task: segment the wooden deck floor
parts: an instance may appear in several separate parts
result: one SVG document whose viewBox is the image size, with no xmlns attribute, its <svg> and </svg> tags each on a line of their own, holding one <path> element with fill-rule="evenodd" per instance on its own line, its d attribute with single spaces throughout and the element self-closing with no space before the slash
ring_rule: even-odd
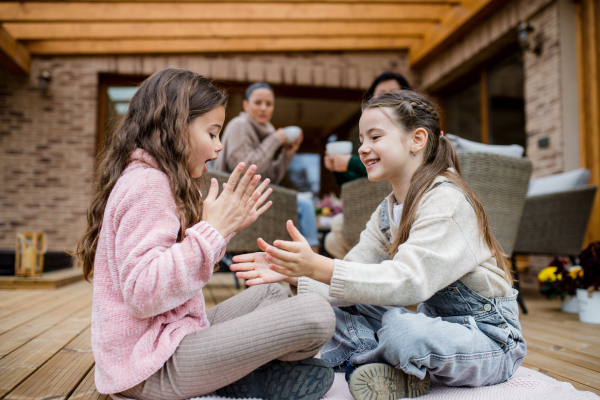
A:
<svg viewBox="0 0 600 400">
<path fill-rule="evenodd" d="M 53 290 L 0 290 L 0 399 L 109 399 L 95 391 L 93 379 L 94 371 L 94 361 L 90 341 L 90 320 L 92 293 L 91 285 L 86 282 L 79 282 Z M 577 316 L 559 312 L 559 304 L 542 298 L 532 289 L 524 289 L 524 296 L 531 313 L 520 316 L 528 346 L 528 354 L 523 365 L 546 374 L 558 380 L 570 382 L 579 390 L 585 390 L 600 394 L 600 325 L 587 325 L 579 322 Z M 209 308 L 237 293 L 232 275 L 219 273 L 215 275 L 204 292 Z"/>
</svg>

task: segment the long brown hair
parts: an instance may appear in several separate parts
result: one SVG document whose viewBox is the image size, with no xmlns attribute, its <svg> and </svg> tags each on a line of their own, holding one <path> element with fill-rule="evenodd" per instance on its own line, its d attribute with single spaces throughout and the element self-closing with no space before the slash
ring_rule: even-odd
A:
<svg viewBox="0 0 600 400">
<path fill-rule="evenodd" d="M 78 242 L 76 253 L 83 268 L 84 277 L 87 281 L 93 271 L 94 261 L 105 209 L 111 192 L 130 160 L 131 153 L 138 148 L 143 149 L 155 159 L 161 171 L 167 174 L 180 218 L 178 241 L 183 240 L 187 228 L 199 222 L 202 215 L 202 199 L 199 193 L 201 180 L 192 178 L 191 151 L 188 128 L 192 120 L 220 106 L 226 106 L 227 94 L 215 88 L 207 78 L 187 70 L 168 68 L 155 73 L 143 82 L 132 99 L 128 110 L 106 142 L 103 153 L 99 157 L 94 175 L 91 200 L 87 215 L 87 229 Z"/>
<path fill-rule="evenodd" d="M 411 179 L 411 184 L 404 203 L 400 223 L 396 234 L 386 248 L 391 257 L 395 256 L 400 245 L 406 241 L 415 218 L 418 205 L 423 196 L 428 190 L 436 177 L 443 176 L 463 191 L 471 199 L 477 218 L 479 231 L 481 236 L 495 258 L 499 267 L 505 272 L 505 279 L 512 284 L 512 278 L 509 262 L 501 247 L 490 230 L 485 210 L 480 202 L 461 176 L 457 156 L 453 146 L 446 137 L 441 137 L 439 112 L 435 103 L 419 93 L 403 90 L 385 94 L 367 101 L 363 106 L 363 111 L 370 108 L 384 108 L 389 109 L 394 120 L 406 132 L 412 132 L 421 127 L 428 132 L 428 136 L 423 161 Z M 450 172 L 448 168 L 453 168 L 457 173 Z"/>
</svg>

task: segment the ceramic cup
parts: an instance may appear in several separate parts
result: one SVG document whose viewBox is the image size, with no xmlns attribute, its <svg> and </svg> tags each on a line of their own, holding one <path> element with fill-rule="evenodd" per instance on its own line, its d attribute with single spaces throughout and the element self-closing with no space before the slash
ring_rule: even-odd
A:
<svg viewBox="0 0 600 400">
<path fill-rule="evenodd" d="M 331 142 L 326 144 L 326 150 L 329 155 L 340 154 L 351 154 L 353 145 L 351 141 L 337 141 L 335 142 Z"/>
<path fill-rule="evenodd" d="M 301 132 L 301 128 L 297 126 L 288 126 L 283 128 L 284 131 L 288 142 L 292 142 L 296 140 L 299 136 Z"/>
</svg>

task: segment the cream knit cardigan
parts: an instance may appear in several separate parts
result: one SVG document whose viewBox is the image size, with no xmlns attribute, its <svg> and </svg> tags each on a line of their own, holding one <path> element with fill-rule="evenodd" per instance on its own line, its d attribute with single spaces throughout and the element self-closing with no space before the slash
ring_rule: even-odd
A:
<svg viewBox="0 0 600 400">
<path fill-rule="evenodd" d="M 111 192 L 106 206 L 94 264 L 92 322 L 92 345 L 95 361 L 95 384 L 99 393 L 112 394 L 131 388 L 144 381 L 161 368 L 172 355 L 186 334 L 209 327 L 202 290 L 211 277 L 215 263 L 224 255 L 225 247 L 232 235 L 224 238 L 208 223 L 200 222 L 186 230 L 184 241 L 177 242 L 180 220 L 167 175 L 159 170 L 155 160 L 140 148 L 131 155 L 134 160 L 127 167 Z"/>
<path fill-rule="evenodd" d="M 512 288 L 504 278 L 504 274 L 479 234 L 475 211 L 464 194 L 453 186 L 445 185 L 428 191 L 418 205 L 415 219 L 406 242 L 402 244 L 393 259 L 384 250 L 389 241 L 389 235 L 394 235 L 397 229 L 391 214 L 395 200 L 392 192 L 387 198 L 390 227 L 385 233 L 380 228 L 381 205 L 375 210 L 361 235 L 359 243 L 341 260 L 336 259 L 331 284 L 327 285 L 302 276 L 298 281 L 297 293 L 316 292 L 324 296 L 333 306 L 346 306 L 359 303 L 375 305 L 407 306 L 425 301 L 438 291 L 459 279 L 478 293 L 489 298 L 512 295 Z M 438 176 L 431 185 L 448 180 L 444 177 Z"/>
</svg>

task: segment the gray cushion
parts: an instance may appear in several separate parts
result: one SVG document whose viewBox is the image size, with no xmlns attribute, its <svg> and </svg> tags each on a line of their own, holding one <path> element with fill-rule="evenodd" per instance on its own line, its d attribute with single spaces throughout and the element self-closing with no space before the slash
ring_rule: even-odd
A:
<svg viewBox="0 0 600 400">
<path fill-rule="evenodd" d="M 531 180 L 528 189 L 527 196 L 534 196 L 570 190 L 588 185 L 590 177 L 590 171 L 584 168 L 580 168 L 572 171 L 557 174 Z"/>
<path fill-rule="evenodd" d="M 453 144 L 457 152 L 463 152 L 484 153 L 500 155 L 517 158 L 522 158 L 525 149 L 521 146 L 516 144 L 510 145 L 489 145 L 467 140 L 453 134 L 446 134 L 446 136 Z"/>
</svg>

